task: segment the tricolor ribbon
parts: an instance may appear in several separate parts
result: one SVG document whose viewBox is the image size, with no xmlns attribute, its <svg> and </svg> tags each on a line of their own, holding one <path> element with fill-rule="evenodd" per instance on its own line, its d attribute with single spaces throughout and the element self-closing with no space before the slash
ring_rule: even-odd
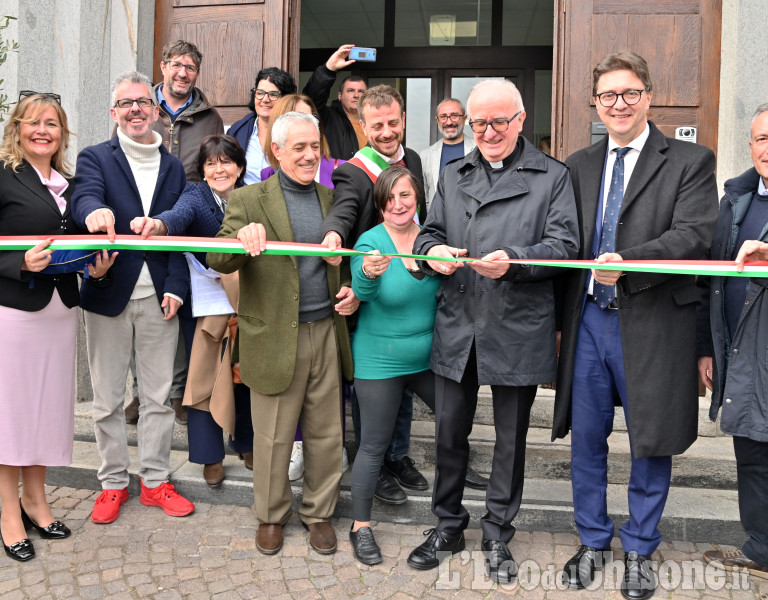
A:
<svg viewBox="0 0 768 600">
<path fill-rule="evenodd" d="M 72 235 L 63 237 L 49 236 L 0 236 L 0 250 L 28 250 L 47 238 L 54 241 L 47 247 L 53 250 L 92 249 L 151 251 L 211 252 L 235 254 L 246 254 L 241 242 L 230 238 L 217 238 L 154 236 L 143 239 L 134 235 L 117 235 L 114 242 L 109 242 L 106 235 Z M 735 261 L 675 260 L 630 260 L 599 264 L 592 260 L 505 259 L 497 262 L 565 268 L 613 270 L 628 272 L 642 272 L 716 276 L 768 277 L 768 262 L 762 261 L 747 262 L 742 272 L 737 272 Z M 332 251 L 318 244 L 269 241 L 263 255 L 327 256 L 350 256 L 364 254 L 364 252 L 342 248 Z M 441 257 L 392 253 L 385 256 L 423 260 L 454 262 L 474 262 L 482 259 L 467 257 Z"/>
</svg>

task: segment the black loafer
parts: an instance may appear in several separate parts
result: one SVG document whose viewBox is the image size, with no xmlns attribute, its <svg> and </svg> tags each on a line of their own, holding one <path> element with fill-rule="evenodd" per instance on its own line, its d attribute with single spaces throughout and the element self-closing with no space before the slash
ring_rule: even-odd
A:
<svg viewBox="0 0 768 600">
<path fill-rule="evenodd" d="M 602 570 L 606 562 L 611 560 L 611 549 L 598 549 L 585 545 L 581 545 L 575 555 L 565 564 L 562 576 L 563 583 L 570 589 L 583 589 L 590 586 L 594 580 L 596 571 Z"/>
<path fill-rule="evenodd" d="M 28 561 L 36 556 L 34 548 L 30 540 L 26 538 L 9 546 L 6 545 L 0 531 L 0 544 L 1 542 L 7 556 L 17 561 L 22 562 Z"/>
<path fill-rule="evenodd" d="M 22 522 L 25 528 L 25 529 L 34 528 L 43 539 L 63 539 L 69 537 L 71 534 L 71 530 L 60 521 L 56 520 L 46 527 L 41 527 L 30 518 L 20 503 Z"/>
<path fill-rule="evenodd" d="M 456 534 L 450 534 L 442 532 L 437 529 L 428 529 L 423 534 L 428 536 L 426 541 L 413 550 L 408 557 L 407 562 L 411 567 L 421 570 L 426 570 L 436 568 L 443 560 L 451 555 L 462 551 L 465 547 L 465 541 L 463 531 Z"/>
<path fill-rule="evenodd" d="M 373 497 L 386 504 L 399 505 L 407 502 L 407 496 L 391 474 L 386 469 L 382 468 L 380 472 L 376 487 Z"/>
<path fill-rule="evenodd" d="M 485 559 L 486 574 L 494 581 L 500 583 L 510 583 L 516 578 L 518 569 L 513 557 L 506 543 L 498 540 L 491 540 L 483 539 L 481 545 Z"/>
<path fill-rule="evenodd" d="M 635 552 L 628 552 L 625 556 L 625 571 L 623 580 L 621 586 L 621 593 L 624 598 L 628 600 L 646 600 L 654 595 L 657 583 L 655 576 L 651 568 L 651 560 L 649 556 L 640 555 Z"/>
<path fill-rule="evenodd" d="M 472 467 L 468 466 L 466 475 L 465 480 L 465 485 L 470 488 L 478 490 L 483 490 L 487 489 L 489 479 L 481 475 L 475 471 Z"/>
<path fill-rule="evenodd" d="M 371 527 L 362 527 L 356 532 L 350 528 L 349 536 L 353 549 L 355 557 L 362 563 L 368 565 L 374 565 L 382 562 L 382 557 L 380 549 L 376 542 Z"/>
<path fill-rule="evenodd" d="M 426 479 L 414 466 L 414 462 L 409 456 L 405 456 L 397 460 L 393 461 L 384 459 L 384 469 L 388 471 L 397 481 L 403 487 L 414 490 L 427 490 L 429 486 Z"/>
</svg>

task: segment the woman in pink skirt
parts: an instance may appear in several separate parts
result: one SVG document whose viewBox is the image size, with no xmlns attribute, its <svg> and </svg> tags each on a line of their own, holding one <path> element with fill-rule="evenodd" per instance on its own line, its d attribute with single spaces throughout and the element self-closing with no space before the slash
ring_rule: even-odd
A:
<svg viewBox="0 0 768 600">
<path fill-rule="evenodd" d="M 35 556 L 34 548 L 25 531 L 34 528 L 43 539 L 67 538 L 71 531 L 53 517 L 44 492 L 46 467 L 71 464 L 73 447 L 75 348 L 79 293 L 76 273 L 53 275 L 42 273 L 51 261 L 50 238 L 27 251 L 0 251 L 0 432 L 0 536 L 6 555 L 23 562 Z M 71 171 L 65 159 L 70 133 L 59 95 L 24 91 L 5 128 L 0 155 L 0 235 L 59 235 L 79 232 L 70 217 L 69 199 L 72 189 L 67 177 Z M 112 262 L 105 253 L 97 255 L 95 264 L 88 267 L 90 277 L 103 277 Z M 23 488 L 19 497 L 19 476 Z"/>
</svg>

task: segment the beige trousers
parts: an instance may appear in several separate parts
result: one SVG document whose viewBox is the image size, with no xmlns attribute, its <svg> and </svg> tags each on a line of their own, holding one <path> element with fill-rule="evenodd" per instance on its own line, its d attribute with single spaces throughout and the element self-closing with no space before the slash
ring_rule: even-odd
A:
<svg viewBox="0 0 768 600">
<path fill-rule="evenodd" d="M 303 495 L 299 508 L 300 519 L 307 524 L 329 520 L 333 514 L 339 494 L 339 483 L 342 472 L 342 423 L 339 412 L 341 397 L 340 359 L 332 316 L 316 322 L 300 324 L 296 362 L 293 380 L 285 392 L 275 395 L 263 395 L 251 389 L 251 405 L 254 434 L 254 501 L 253 510 L 258 523 L 286 523 L 291 516 L 292 496 L 288 470 L 297 424 L 301 424 L 304 455 Z"/>
</svg>

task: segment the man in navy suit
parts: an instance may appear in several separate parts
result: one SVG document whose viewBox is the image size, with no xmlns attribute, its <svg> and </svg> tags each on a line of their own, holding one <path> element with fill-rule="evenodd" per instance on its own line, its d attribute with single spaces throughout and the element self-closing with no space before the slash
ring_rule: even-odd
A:
<svg viewBox="0 0 768 600">
<path fill-rule="evenodd" d="M 194 505 L 178 494 L 170 483 L 170 453 L 175 411 L 164 403 L 170 390 L 178 330 L 177 313 L 189 286 L 188 273 L 183 256 L 178 253 L 127 251 L 120 253 L 110 271 L 101 280 L 89 279 L 81 288 L 81 306 L 84 310 L 89 363 L 94 392 L 93 415 L 97 445 L 102 462 L 98 475 L 104 490 L 96 501 L 91 519 L 97 523 L 111 523 L 119 516 L 120 505 L 128 499 L 129 462 L 123 405 L 125 385 L 133 342 L 139 385 L 140 413 L 138 428 L 141 491 L 140 502 L 150 506 L 158 506 L 171 516 L 184 516 L 194 511 Z M 116 135 L 109 141 L 84 149 L 78 156 L 72 210 L 75 221 L 92 233 L 106 232 L 112 240 L 115 234 L 131 234 L 130 221 L 137 216 L 152 216 L 172 207 L 185 186 L 185 173 L 181 162 L 167 152 L 153 126 L 158 117 L 158 108 L 152 98 L 150 81 L 140 73 L 133 72 L 120 75 L 113 86 L 111 115 L 118 127 Z"/>
<path fill-rule="evenodd" d="M 618 529 L 626 567 L 620 593 L 629 600 L 644 600 L 652 596 L 657 585 L 649 560 L 663 538 L 658 528 L 670 486 L 672 456 L 684 452 L 697 438 L 698 396 L 695 334 L 697 293 L 694 276 L 599 269 L 575 272 L 566 278 L 562 308 L 562 337 L 552 438 L 565 436 L 571 430 L 572 461 L 571 466 L 575 520 L 582 546 L 565 565 L 564 583 L 574 590 L 589 586 L 609 555 L 615 526 L 607 512 L 607 439 L 613 427 L 615 399 L 621 401 L 629 434 L 631 454 L 631 471 L 628 489 L 629 520 Z M 609 137 L 568 157 L 581 230 L 579 259 L 597 259 L 598 263 L 645 259 L 702 259 L 714 230 L 718 209 L 714 152 L 702 146 L 665 137 L 648 118 L 653 92 L 647 62 L 635 53 L 623 52 L 607 56 L 593 69 L 592 94 L 598 115 L 607 128 Z"/>
</svg>

